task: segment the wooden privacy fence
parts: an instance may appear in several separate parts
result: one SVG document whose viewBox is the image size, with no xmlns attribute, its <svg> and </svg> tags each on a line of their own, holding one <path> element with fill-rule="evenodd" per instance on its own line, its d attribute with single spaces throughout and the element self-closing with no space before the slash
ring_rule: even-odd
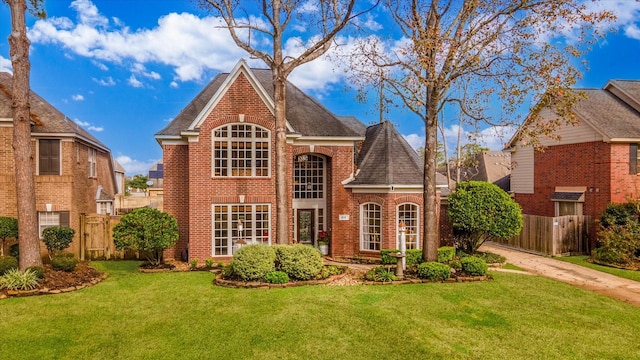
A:
<svg viewBox="0 0 640 360">
<path fill-rule="evenodd" d="M 529 215 L 523 215 L 523 227 L 520 235 L 509 239 L 502 239 L 494 240 L 494 242 L 512 247 L 552 256 L 558 256 L 580 254 L 584 254 L 588 253 L 590 217 L 574 215 L 557 217 L 548 217 Z"/>
<path fill-rule="evenodd" d="M 80 260 L 115 259 L 134 258 L 137 256 L 124 251 L 116 251 L 113 239 L 113 227 L 120 222 L 120 216 L 113 216 L 106 214 L 81 214 L 80 219 Z"/>
</svg>

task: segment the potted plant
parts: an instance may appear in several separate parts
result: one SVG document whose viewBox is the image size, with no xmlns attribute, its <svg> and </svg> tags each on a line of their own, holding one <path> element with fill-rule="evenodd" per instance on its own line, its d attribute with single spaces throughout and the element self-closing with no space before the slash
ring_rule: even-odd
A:
<svg viewBox="0 0 640 360">
<path fill-rule="evenodd" d="M 326 230 L 322 230 L 319 232 L 318 239 L 318 247 L 320 251 L 323 256 L 329 254 L 329 240 L 330 240 L 328 232 Z"/>
</svg>

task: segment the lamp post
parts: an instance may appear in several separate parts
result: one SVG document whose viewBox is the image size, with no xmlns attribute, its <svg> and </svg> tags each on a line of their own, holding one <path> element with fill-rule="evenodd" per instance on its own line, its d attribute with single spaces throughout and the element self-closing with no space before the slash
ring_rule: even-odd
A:
<svg viewBox="0 0 640 360">
<path fill-rule="evenodd" d="M 406 270 L 406 225 L 404 221 L 400 219 L 399 226 L 400 240 L 400 244 L 401 264 L 402 270 Z"/>
</svg>

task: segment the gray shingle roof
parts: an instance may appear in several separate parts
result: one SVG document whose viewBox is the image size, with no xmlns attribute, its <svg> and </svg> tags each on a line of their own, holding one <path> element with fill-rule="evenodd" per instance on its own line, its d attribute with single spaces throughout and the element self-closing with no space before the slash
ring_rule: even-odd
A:
<svg viewBox="0 0 640 360">
<path fill-rule="evenodd" d="M 63 114 L 33 91 L 30 94 L 31 117 L 35 124 L 32 128 L 32 133 L 69 134 L 74 134 L 103 148 L 104 152 L 110 150 L 101 142 Z M 0 72 L 0 117 L 5 118 L 13 118 L 12 101 L 12 84 L 13 78 L 11 74 L 4 72 Z"/>
<path fill-rule="evenodd" d="M 423 164 L 418 154 L 398 132 L 389 121 L 367 127 L 365 139 L 357 161 L 359 171 L 354 180 L 348 185 L 423 185 Z M 436 185 L 446 185 L 446 178 L 440 174 L 436 174 Z"/>
<path fill-rule="evenodd" d="M 575 105 L 575 111 L 582 118 L 587 121 L 607 137 L 612 138 L 640 138 L 640 113 L 607 90 L 588 89 L 583 91 L 587 94 L 588 98 L 580 101 Z M 640 98 L 640 92 L 635 94 Z"/>
<path fill-rule="evenodd" d="M 286 92 L 287 99 L 286 112 L 287 120 L 295 132 L 307 136 L 321 136 L 354 137 L 363 136 L 358 131 L 357 119 L 353 118 L 343 121 L 319 103 L 292 84 L 287 81 Z M 179 136 L 182 131 L 187 129 L 197 116 L 204 108 L 229 75 L 229 73 L 220 73 L 174 118 L 169 125 L 155 135 L 160 136 Z M 268 69 L 251 69 L 251 71 L 269 96 L 273 99 L 273 86 L 272 71 Z"/>
</svg>

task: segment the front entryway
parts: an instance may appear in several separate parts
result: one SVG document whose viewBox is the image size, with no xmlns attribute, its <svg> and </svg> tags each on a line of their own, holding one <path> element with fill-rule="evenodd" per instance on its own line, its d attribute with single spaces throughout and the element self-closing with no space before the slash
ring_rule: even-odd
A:
<svg viewBox="0 0 640 360">
<path fill-rule="evenodd" d="M 305 244 L 313 244 L 314 240 L 315 228 L 315 209 L 297 209 L 297 236 L 298 242 Z"/>
</svg>

